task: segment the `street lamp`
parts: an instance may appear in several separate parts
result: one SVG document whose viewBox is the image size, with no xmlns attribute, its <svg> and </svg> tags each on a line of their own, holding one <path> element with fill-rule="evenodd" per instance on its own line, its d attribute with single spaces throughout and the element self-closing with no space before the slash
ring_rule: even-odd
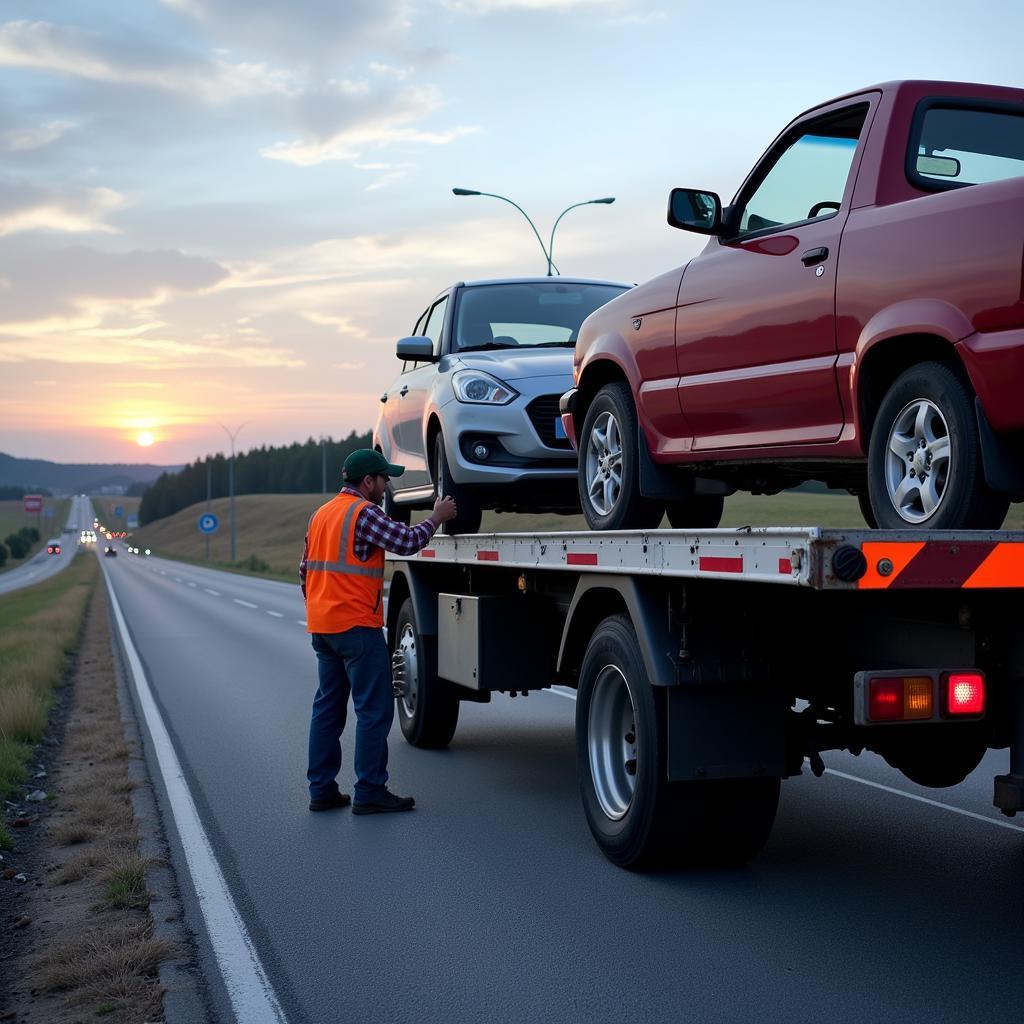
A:
<svg viewBox="0 0 1024 1024">
<path fill-rule="evenodd" d="M 513 205 L 527 220 L 533 230 L 547 262 L 547 276 L 552 276 L 552 269 L 561 274 L 551 257 L 551 247 L 553 243 L 555 229 L 563 216 L 570 210 L 580 206 L 594 204 L 610 204 L 615 201 L 614 197 L 609 197 L 581 202 L 572 205 L 562 212 L 556 220 L 551 235 L 551 241 L 546 249 L 536 226 L 522 208 L 510 199 L 500 195 L 456 187 L 451 190 L 455 196 L 485 196 L 500 199 Z"/>
<path fill-rule="evenodd" d="M 246 424 L 244 423 L 231 432 L 225 425 L 220 424 L 227 434 L 231 443 L 231 456 L 229 466 L 230 532 L 231 536 L 230 545 L 230 559 L 233 564 L 236 559 L 236 530 L 235 507 L 234 477 L 235 441 L 237 436 Z"/>
<path fill-rule="evenodd" d="M 552 276 L 551 273 L 553 246 L 555 231 L 562 217 L 571 210 L 581 206 L 596 204 L 609 205 L 615 202 L 615 197 L 606 197 L 593 200 L 585 201 L 574 204 L 565 209 L 556 219 L 552 228 L 548 249 L 548 276 Z"/>
</svg>

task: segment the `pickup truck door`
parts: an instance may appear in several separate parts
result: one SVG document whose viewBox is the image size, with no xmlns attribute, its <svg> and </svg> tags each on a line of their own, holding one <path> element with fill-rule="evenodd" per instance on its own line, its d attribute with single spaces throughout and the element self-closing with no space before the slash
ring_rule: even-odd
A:
<svg viewBox="0 0 1024 1024">
<path fill-rule="evenodd" d="M 681 281 L 676 318 L 676 348 L 681 409 L 694 436 L 693 450 L 729 449 L 837 441 L 844 424 L 835 371 L 837 357 L 835 297 L 840 240 L 849 209 L 869 102 L 864 100 L 794 124 L 772 147 L 742 187 L 727 217 L 731 235 L 713 238 L 703 253 L 690 262 Z"/>
<path fill-rule="evenodd" d="M 400 393 L 399 432 L 405 460 L 406 472 L 399 482 L 402 489 L 421 487 L 430 484 L 429 455 L 425 450 L 424 424 L 423 419 L 429 394 L 437 377 L 438 365 L 434 362 L 420 362 L 403 375 Z M 433 341 L 435 360 L 440 356 L 441 335 L 449 298 L 447 294 L 434 302 L 421 333 Z"/>
</svg>

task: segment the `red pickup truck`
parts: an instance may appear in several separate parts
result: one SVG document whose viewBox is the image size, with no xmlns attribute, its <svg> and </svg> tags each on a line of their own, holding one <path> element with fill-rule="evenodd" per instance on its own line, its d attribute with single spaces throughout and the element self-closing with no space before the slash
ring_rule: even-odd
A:
<svg viewBox="0 0 1024 1024">
<path fill-rule="evenodd" d="M 874 86 L 819 105 L 795 119 L 770 146 L 727 207 L 713 191 L 674 189 L 669 202 L 669 224 L 709 236 L 707 247 L 688 263 L 616 298 L 586 319 L 575 346 L 574 388 L 561 399 L 562 423 L 579 450 L 579 490 L 584 513 L 595 530 L 655 526 L 666 509 L 673 527 L 714 527 L 720 520 L 725 496 L 739 490 L 770 494 L 811 479 L 857 494 L 868 524 L 888 529 L 999 529 L 1011 501 L 1024 499 L 1024 90 L 962 83 L 907 81 Z"/>
</svg>

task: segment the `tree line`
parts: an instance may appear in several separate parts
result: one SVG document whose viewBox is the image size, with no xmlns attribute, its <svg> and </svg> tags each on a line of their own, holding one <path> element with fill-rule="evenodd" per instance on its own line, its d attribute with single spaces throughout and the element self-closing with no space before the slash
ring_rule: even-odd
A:
<svg viewBox="0 0 1024 1024">
<path fill-rule="evenodd" d="M 263 446 L 235 456 L 235 494 L 274 493 L 316 493 L 322 489 L 322 455 L 320 442 L 310 437 L 305 443 L 297 443 L 284 447 Z M 141 526 L 173 514 L 189 506 L 206 500 L 209 479 L 211 498 L 227 497 L 229 490 L 229 457 L 220 454 L 196 460 L 175 473 L 164 473 L 143 492 L 138 515 Z M 324 443 L 326 459 L 326 483 L 328 494 L 340 489 L 342 466 L 345 459 L 353 450 L 372 447 L 372 432 L 358 434 L 354 431 L 344 440 L 327 439 Z"/>
</svg>

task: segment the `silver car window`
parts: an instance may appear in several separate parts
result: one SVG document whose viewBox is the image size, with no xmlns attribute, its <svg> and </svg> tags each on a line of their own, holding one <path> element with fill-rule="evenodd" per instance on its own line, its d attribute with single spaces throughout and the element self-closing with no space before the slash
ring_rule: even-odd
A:
<svg viewBox="0 0 1024 1024">
<path fill-rule="evenodd" d="M 435 356 L 440 355 L 441 336 L 445 313 L 448 301 L 447 295 L 433 306 L 425 328 L 423 334 L 431 339 Z"/>
</svg>

